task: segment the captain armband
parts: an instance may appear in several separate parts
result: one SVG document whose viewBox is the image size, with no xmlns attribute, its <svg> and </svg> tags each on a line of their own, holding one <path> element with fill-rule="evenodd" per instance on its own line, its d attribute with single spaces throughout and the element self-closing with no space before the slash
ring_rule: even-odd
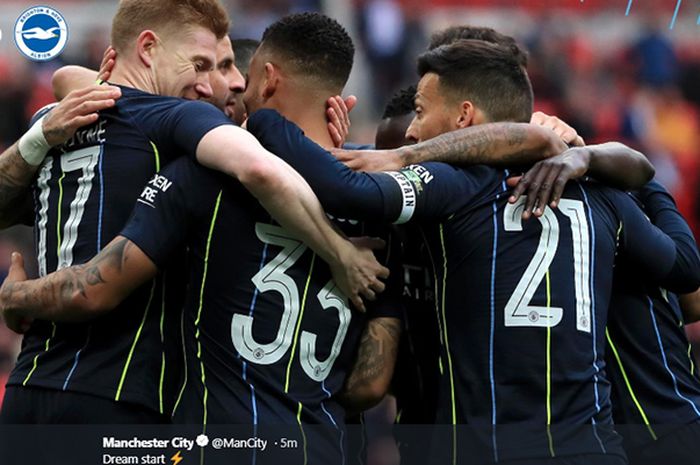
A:
<svg viewBox="0 0 700 465">
<path fill-rule="evenodd" d="M 394 222 L 394 224 L 403 224 L 408 222 L 412 218 L 415 211 L 417 198 L 416 189 L 414 185 L 403 172 L 386 172 L 394 179 L 398 185 L 401 193 L 401 209 L 398 217 Z"/>
</svg>

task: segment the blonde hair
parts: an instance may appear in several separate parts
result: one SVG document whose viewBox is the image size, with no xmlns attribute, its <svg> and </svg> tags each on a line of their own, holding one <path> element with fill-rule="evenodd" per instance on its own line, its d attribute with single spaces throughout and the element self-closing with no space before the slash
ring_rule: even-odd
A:
<svg viewBox="0 0 700 465">
<path fill-rule="evenodd" d="M 228 33 L 229 25 L 229 20 L 227 12 L 218 0 L 121 0 L 112 24 L 111 41 L 113 47 L 119 52 L 123 52 L 142 31 L 150 29 L 156 32 L 173 31 L 188 26 L 199 26 L 209 30 L 214 33 L 217 39 L 221 39 Z"/>
</svg>

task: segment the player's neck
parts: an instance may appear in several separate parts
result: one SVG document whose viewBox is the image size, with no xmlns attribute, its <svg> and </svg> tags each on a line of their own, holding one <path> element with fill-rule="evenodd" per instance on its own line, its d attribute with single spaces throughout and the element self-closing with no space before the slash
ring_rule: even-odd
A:
<svg viewBox="0 0 700 465">
<path fill-rule="evenodd" d="M 121 65 L 117 62 L 111 74 L 109 81 L 110 83 L 133 88 L 146 92 L 154 94 L 159 94 L 159 90 L 155 82 L 149 74 L 140 72 L 138 68 L 131 67 L 127 65 Z"/>
<path fill-rule="evenodd" d="M 287 108 L 280 112 L 286 118 L 294 123 L 302 129 L 307 137 L 325 149 L 329 149 L 335 147 L 328 131 L 325 105 L 325 101 L 321 104 L 310 103 L 307 101 L 305 105 L 301 102 L 288 102 Z"/>
</svg>

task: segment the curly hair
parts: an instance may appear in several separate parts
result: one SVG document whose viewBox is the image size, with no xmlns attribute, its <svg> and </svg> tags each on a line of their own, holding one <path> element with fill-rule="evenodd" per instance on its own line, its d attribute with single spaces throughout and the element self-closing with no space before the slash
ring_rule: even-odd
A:
<svg viewBox="0 0 700 465">
<path fill-rule="evenodd" d="M 353 65 L 354 55 L 354 45 L 346 30 L 336 21 L 324 15 L 316 13 L 299 13 L 284 17 L 267 28 L 264 33 L 260 47 L 261 52 L 271 52 L 283 59 L 298 73 L 308 78 L 316 78 L 319 83 L 342 89 L 346 83 Z"/>
<path fill-rule="evenodd" d="M 414 105 L 415 95 L 417 90 L 415 85 L 397 91 L 394 95 L 393 95 L 387 104 L 381 119 L 392 118 L 407 115 L 414 111 Z"/>
</svg>

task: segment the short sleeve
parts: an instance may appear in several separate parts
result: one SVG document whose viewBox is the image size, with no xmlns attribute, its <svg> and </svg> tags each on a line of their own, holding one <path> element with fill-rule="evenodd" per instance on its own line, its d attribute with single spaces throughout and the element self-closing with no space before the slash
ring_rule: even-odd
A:
<svg viewBox="0 0 700 465">
<path fill-rule="evenodd" d="M 354 172 L 336 159 L 328 152 L 304 136 L 300 129 L 273 110 L 262 110 L 253 114 L 248 121 L 248 129 L 261 143 L 265 148 L 282 158 L 301 174 L 315 192 L 324 208 L 331 214 L 341 217 L 370 221 L 385 221 L 404 223 L 413 218 L 426 219 L 442 218 L 454 212 L 461 206 L 470 201 L 492 183 L 496 171 L 486 167 L 475 167 L 468 169 L 459 169 L 443 163 L 428 163 L 413 165 L 396 172 L 374 173 Z"/>
<path fill-rule="evenodd" d="M 195 224 L 200 212 L 198 206 L 206 204 L 204 200 L 209 196 L 216 195 L 212 188 L 217 185 L 215 176 L 186 158 L 180 158 L 169 165 L 162 171 L 154 175 L 141 192 L 130 218 L 120 234 L 126 237 L 139 247 L 160 269 L 166 265 L 171 254 L 184 244 L 191 224 Z"/>
<path fill-rule="evenodd" d="M 148 138 L 162 150 L 182 152 L 194 159 L 197 147 L 202 138 L 210 131 L 220 126 L 233 124 L 220 110 L 211 104 L 205 102 L 174 99 L 169 99 L 161 102 L 156 101 L 150 107 L 139 110 L 135 117 L 139 126 Z"/>
</svg>

